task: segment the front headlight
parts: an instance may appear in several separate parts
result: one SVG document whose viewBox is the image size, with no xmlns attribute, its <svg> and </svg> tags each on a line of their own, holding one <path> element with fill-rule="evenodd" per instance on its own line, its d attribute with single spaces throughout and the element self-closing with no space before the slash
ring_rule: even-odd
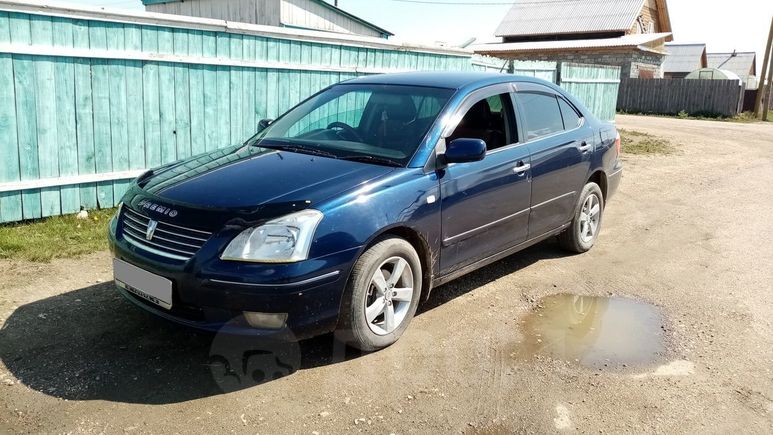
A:
<svg viewBox="0 0 773 435">
<path fill-rule="evenodd" d="M 316 228 L 323 216 L 320 211 L 309 209 L 287 215 L 277 219 L 267 222 L 263 225 L 245 230 L 230 242 L 221 256 L 222 260 L 277 263 L 302 261 L 307 259 L 311 243 Z"/>
</svg>

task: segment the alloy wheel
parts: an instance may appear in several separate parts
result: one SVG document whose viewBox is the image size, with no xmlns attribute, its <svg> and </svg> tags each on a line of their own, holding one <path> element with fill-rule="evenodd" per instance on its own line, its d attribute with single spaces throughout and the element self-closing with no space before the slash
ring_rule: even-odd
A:
<svg viewBox="0 0 773 435">
<path fill-rule="evenodd" d="M 580 238 L 584 243 L 588 243 L 594 240 L 598 232 L 601 215 L 601 205 L 598 196 L 594 194 L 590 194 L 584 201 L 580 214 L 580 226 L 579 231 Z"/>
<path fill-rule="evenodd" d="M 408 313 L 414 292 L 413 271 L 407 260 L 396 256 L 387 259 L 377 268 L 371 279 L 367 295 L 365 299 L 365 317 L 371 331 L 379 335 L 385 335 L 393 332 L 400 326 Z"/>
</svg>

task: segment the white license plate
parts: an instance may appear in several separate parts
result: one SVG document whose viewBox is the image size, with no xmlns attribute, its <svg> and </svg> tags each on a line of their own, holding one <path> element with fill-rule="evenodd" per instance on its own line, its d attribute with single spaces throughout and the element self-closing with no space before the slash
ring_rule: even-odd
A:
<svg viewBox="0 0 773 435">
<path fill-rule="evenodd" d="M 168 310 L 172 308 L 172 281 L 144 270 L 121 260 L 113 258 L 114 274 L 114 278 L 117 285 L 138 296 Z"/>
</svg>

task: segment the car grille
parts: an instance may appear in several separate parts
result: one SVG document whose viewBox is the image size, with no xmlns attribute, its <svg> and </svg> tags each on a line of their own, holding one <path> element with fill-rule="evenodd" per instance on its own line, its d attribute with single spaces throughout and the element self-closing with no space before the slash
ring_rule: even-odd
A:
<svg viewBox="0 0 773 435">
<path fill-rule="evenodd" d="M 122 226 L 124 238 L 130 243 L 152 253 L 180 261 L 186 261 L 193 257 L 208 239 L 212 233 L 196 229 L 188 228 L 164 222 L 157 221 L 156 227 L 149 241 L 147 237 L 150 218 L 124 206 Z"/>
</svg>

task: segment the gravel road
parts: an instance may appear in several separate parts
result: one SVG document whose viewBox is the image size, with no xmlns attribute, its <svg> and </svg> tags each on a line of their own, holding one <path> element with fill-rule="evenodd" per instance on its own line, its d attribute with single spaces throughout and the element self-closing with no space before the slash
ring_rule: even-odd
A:
<svg viewBox="0 0 773 435">
<path fill-rule="evenodd" d="M 543 243 L 437 289 L 399 343 L 378 353 L 362 354 L 340 347 L 328 336 L 290 345 L 241 341 L 230 337 L 196 333 L 153 318 L 123 300 L 112 287 L 109 252 L 42 265 L 0 260 L 0 432 L 65 433 L 382 433 L 460 432 L 465 433 L 560 432 L 773 433 L 773 134 L 773 125 L 619 116 L 620 127 L 668 137 L 679 150 L 675 155 L 627 157 L 623 186 L 608 206 L 598 246 L 585 255 L 567 256 L 552 242 Z M 541 298 L 560 293 L 633 299 L 655 306 L 662 317 L 659 333 L 665 349 L 647 363 L 584 365 L 580 362 L 527 351 L 524 319 L 542 306 Z M 635 349 L 641 337 L 632 328 L 627 339 Z"/>
</svg>

